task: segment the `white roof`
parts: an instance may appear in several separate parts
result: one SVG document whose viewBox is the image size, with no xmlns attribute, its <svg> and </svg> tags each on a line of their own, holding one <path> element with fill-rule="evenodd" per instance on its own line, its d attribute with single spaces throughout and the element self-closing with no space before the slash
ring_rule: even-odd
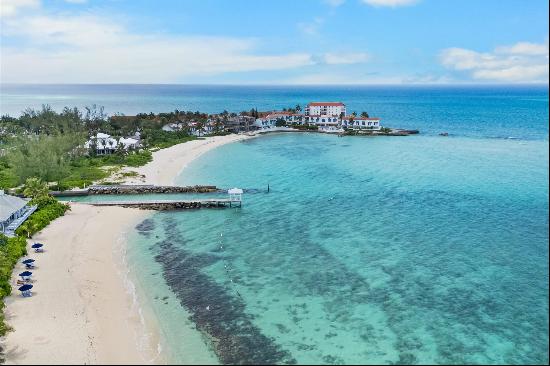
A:
<svg viewBox="0 0 550 366">
<path fill-rule="evenodd" d="M 138 142 L 138 140 L 131 138 L 126 138 L 122 137 L 119 139 L 119 143 L 121 143 L 125 145 L 130 145 L 137 144 Z"/>
<path fill-rule="evenodd" d="M 97 143 L 97 148 L 100 149 L 112 148 L 116 148 L 118 144 L 117 140 L 109 137 L 109 138 L 102 140 L 98 140 Z"/>
<path fill-rule="evenodd" d="M 24 207 L 27 203 L 27 201 L 21 198 L 9 195 L 3 194 L 3 192 L 0 196 L 0 221 L 5 221 L 15 212 L 19 210 Z"/>
<path fill-rule="evenodd" d="M 98 134 L 97 132 L 96 138 L 99 139 L 107 139 L 111 137 L 110 135 L 103 133 L 99 132 Z"/>
<path fill-rule="evenodd" d="M 243 192 L 243 190 L 238 188 L 231 188 L 233 189 L 229 189 L 228 192 L 230 194 L 242 194 Z"/>
</svg>

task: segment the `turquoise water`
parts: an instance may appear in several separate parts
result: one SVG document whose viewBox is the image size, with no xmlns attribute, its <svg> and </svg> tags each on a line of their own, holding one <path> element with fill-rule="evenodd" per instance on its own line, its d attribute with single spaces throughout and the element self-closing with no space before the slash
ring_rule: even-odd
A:
<svg viewBox="0 0 550 366">
<path fill-rule="evenodd" d="M 146 312 L 158 322 L 164 357 L 175 363 L 385 363 L 467 363 L 548 364 L 548 243 L 548 164 L 548 90 L 546 86 L 420 87 L 271 87 L 81 85 L 75 86 L 1 86 L 0 111 L 14 115 L 29 105 L 51 104 L 56 110 L 68 105 L 104 104 L 107 111 L 131 114 L 139 112 L 195 109 L 210 112 L 284 108 L 314 100 L 343 100 L 351 111 L 366 111 L 381 118 L 385 126 L 420 129 L 422 135 L 405 137 L 340 137 L 315 134 L 276 134 L 223 146 L 200 157 L 177 179 L 179 184 L 212 184 L 226 188 L 236 186 L 248 189 L 242 209 L 208 210 L 155 213 L 129 237 L 128 261 Z M 451 137 L 437 136 L 445 130 Z"/>
<path fill-rule="evenodd" d="M 225 187 L 266 188 L 269 183 L 271 191 L 246 194 L 243 209 L 205 210 L 154 214 L 142 229 L 135 248 L 155 275 L 147 273 L 168 286 L 165 292 L 172 302 L 158 305 L 158 316 L 167 334 L 184 323 L 174 322 L 174 309 L 181 308 L 180 316 L 201 334 L 206 349 L 223 363 L 493 363 L 548 363 L 548 142 L 420 136 L 401 138 L 373 138 L 339 137 L 314 134 L 278 134 L 220 147 L 195 161 L 177 183 L 186 184 L 210 183 Z M 172 337 L 169 348 L 178 349 L 186 340 Z M 172 310 L 163 315 L 162 305 Z"/>
</svg>

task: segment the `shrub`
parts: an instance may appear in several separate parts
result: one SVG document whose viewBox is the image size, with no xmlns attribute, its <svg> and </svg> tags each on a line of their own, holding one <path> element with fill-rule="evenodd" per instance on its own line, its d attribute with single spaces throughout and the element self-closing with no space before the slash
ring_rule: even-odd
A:
<svg viewBox="0 0 550 366">
<path fill-rule="evenodd" d="M 46 196 L 31 200 L 31 204 L 35 204 L 38 205 L 38 209 L 16 230 L 16 234 L 19 235 L 30 237 L 35 233 L 41 230 L 45 227 L 52 221 L 57 218 L 64 215 L 66 211 L 70 209 L 69 206 L 58 201 L 54 198 L 50 196 Z"/>
<path fill-rule="evenodd" d="M 41 181 L 41 179 L 34 177 L 30 178 L 27 178 L 25 184 L 24 188 L 23 193 L 26 197 L 36 198 L 48 195 L 48 187 L 47 183 Z"/>
<path fill-rule="evenodd" d="M 3 306 L 4 308 L 3 298 L 11 293 L 10 281 L 13 269 L 19 258 L 26 254 L 26 240 L 21 237 L 8 238 L 0 233 L 0 336 L 4 336 L 9 329 L 9 328 L 4 321 Z"/>
</svg>

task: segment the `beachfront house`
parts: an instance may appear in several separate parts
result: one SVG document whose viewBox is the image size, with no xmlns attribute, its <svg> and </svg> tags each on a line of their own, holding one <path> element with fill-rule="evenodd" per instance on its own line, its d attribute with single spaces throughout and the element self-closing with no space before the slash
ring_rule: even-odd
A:
<svg viewBox="0 0 550 366">
<path fill-rule="evenodd" d="M 251 127 L 255 125 L 255 121 L 254 117 L 241 115 L 231 117 L 224 121 L 224 126 L 227 131 L 236 133 L 243 132 L 247 132 L 251 130 Z"/>
<path fill-rule="evenodd" d="M 108 155 L 113 153 L 120 147 L 127 151 L 139 149 L 140 146 L 139 133 L 138 131 L 133 137 L 120 137 L 118 141 L 114 138 L 108 134 L 102 133 L 100 132 L 90 139 L 85 143 L 85 148 L 90 149 L 95 147 L 95 151 L 97 155 Z"/>
<path fill-rule="evenodd" d="M 15 230 L 36 210 L 37 206 L 29 206 L 27 200 L 18 197 L 5 194 L 4 190 L 0 190 L 0 233 L 1 233 L 7 236 L 14 236 Z"/>
<path fill-rule="evenodd" d="M 166 132 L 172 132 L 183 129 L 182 128 L 182 126 L 176 123 L 171 123 L 163 125 L 162 130 Z"/>
<path fill-rule="evenodd" d="M 295 124 L 303 124 L 304 120 L 304 116 L 301 114 L 293 113 L 284 111 L 280 112 L 275 111 L 270 113 L 263 117 L 257 118 L 253 125 L 259 129 L 268 129 L 276 127 L 277 122 L 281 121 L 288 125 Z"/>
<path fill-rule="evenodd" d="M 124 149 L 128 151 L 133 150 L 138 150 L 140 145 L 140 141 L 134 138 L 129 137 L 127 138 L 121 137 L 118 142 Z"/>
<path fill-rule="evenodd" d="M 344 128 L 356 130 L 381 130 L 380 122 L 380 118 L 372 118 L 360 117 L 351 115 L 343 118 L 342 121 L 342 127 Z"/>
<path fill-rule="evenodd" d="M 99 132 L 85 143 L 85 147 L 88 149 L 91 149 L 95 147 L 96 155 L 106 155 L 114 153 L 116 150 L 118 145 L 118 141 L 107 134 Z"/>
</svg>

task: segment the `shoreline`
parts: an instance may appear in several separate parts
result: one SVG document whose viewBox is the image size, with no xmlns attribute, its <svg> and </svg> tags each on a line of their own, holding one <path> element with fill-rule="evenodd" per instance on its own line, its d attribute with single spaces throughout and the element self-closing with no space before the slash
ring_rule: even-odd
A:
<svg viewBox="0 0 550 366">
<path fill-rule="evenodd" d="M 1 342 L 7 364 L 106 363 L 155 364 L 165 364 L 169 361 L 162 356 L 159 329 L 155 329 L 155 319 L 144 319 L 140 301 L 130 274 L 131 270 L 127 262 L 128 232 L 150 215 L 147 211 L 116 207 L 96 207 L 83 204 L 71 203 L 71 210 L 64 216 L 56 220 L 28 241 L 29 257 L 35 258 L 38 264 L 33 276 L 35 286 L 32 298 L 22 298 L 14 285 L 18 274 L 24 268 L 19 262 L 12 275 L 13 294 L 6 298 L 6 320 L 13 329 Z M 255 136 L 243 135 L 227 135 L 191 141 L 153 152 L 153 161 L 135 170 L 144 177 L 127 179 L 125 184 L 139 184 L 170 185 L 191 162 L 206 152 L 228 143 L 246 140 Z M 29 249 L 33 241 L 44 242 L 46 249 L 45 253 L 35 254 Z"/>
</svg>

